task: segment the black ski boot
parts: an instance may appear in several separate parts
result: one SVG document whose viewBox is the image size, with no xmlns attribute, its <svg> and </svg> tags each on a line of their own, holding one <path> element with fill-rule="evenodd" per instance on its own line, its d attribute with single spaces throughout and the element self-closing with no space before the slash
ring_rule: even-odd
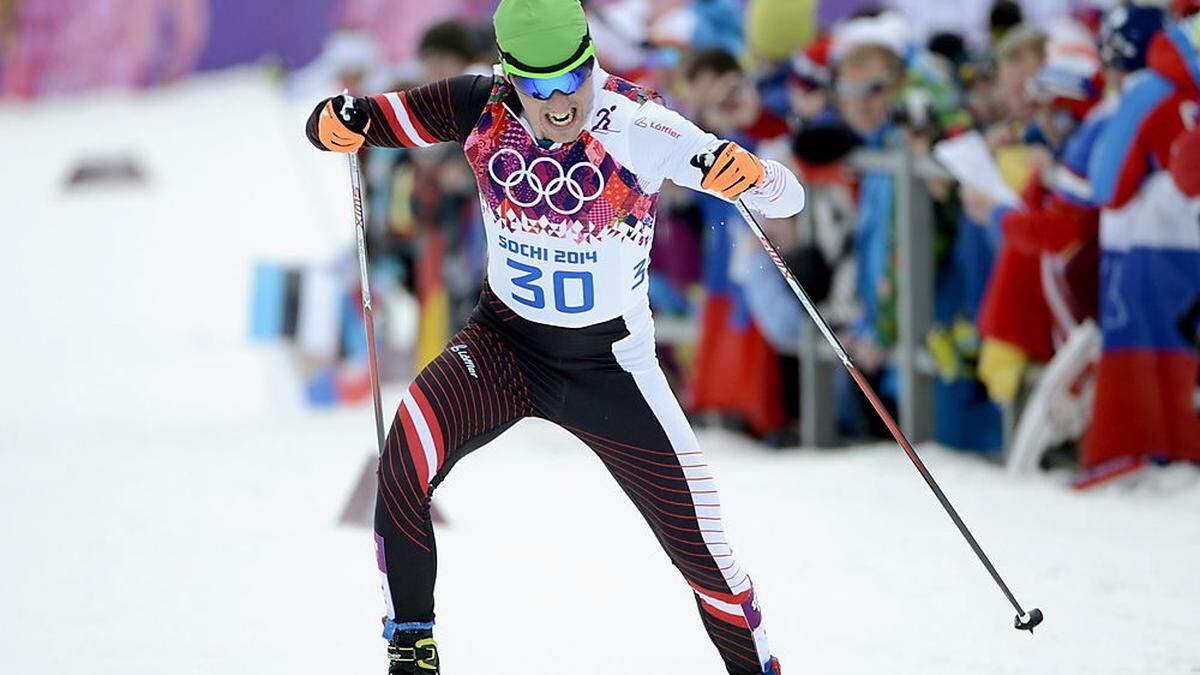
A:
<svg viewBox="0 0 1200 675">
<path fill-rule="evenodd" d="M 388 644 L 389 675 L 439 675 L 439 660 L 437 644 L 433 637 L 431 629 L 423 628 L 414 630 L 395 630 Z"/>
</svg>

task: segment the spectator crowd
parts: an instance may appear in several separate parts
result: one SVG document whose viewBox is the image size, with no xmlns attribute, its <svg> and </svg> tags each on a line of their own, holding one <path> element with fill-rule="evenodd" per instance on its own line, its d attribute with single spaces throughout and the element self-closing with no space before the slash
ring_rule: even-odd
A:
<svg viewBox="0 0 1200 675">
<path fill-rule="evenodd" d="M 600 61 L 608 71 L 651 87 L 702 127 L 792 166 L 810 190 L 810 207 L 798 218 L 764 223 L 794 271 L 890 407 L 901 397 L 894 355 L 902 327 L 898 289 L 912 272 L 898 253 L 904 203 L 928 203 L 930 236 L 917 242 L 932 268 L 932 326 L 919 339 L 925 369 L 933 378 L 934 440 L 998 457 L 1006 450 L 1032 456 L 1033 465 L 1063 463 L 1101 476 L 1133 461 L 1200 461 L 1200 421 L 1196 413 L 1200 298 L 1200 23 L 1197 0 L 1158 0 L 1118 4 L 993 2 L 977 13 L 978 25 L 941 26 L 902 3 L 799 0 L 618 0 L 586 2 Z M 801 400 L 798 346 L 811 327 L 802 309 L 729 203 L 664 186 L 651 263 L 651 303 L 660 322 L 659 354 L 691 411 L 780 445 L 793 441 Z M 416 329 L 387 331 L 390 349 L 418 368 L 439 351 L 477 299 L 484 269 L 481 218 L 471 172 L 455 147 L 365 151 L 373 277 L 386 301 L 383 321 Z M 402 89 L 466 72 L 490 73 L 496 51 L 482 10 L 427 27 L 414 60 L 391 62 L 366 34 L 339 34 L 315 65 L 356 94 Z M 833 388 L 840 435 L 857 439 L 886 436 L 886 430 L 846 379 Z M 903 181 L 870 156 L 900 156 L 916 168 L 916 181 Z M 974 164 L 965 165 L 949 148 L 973 150 Z"/>
</svg>

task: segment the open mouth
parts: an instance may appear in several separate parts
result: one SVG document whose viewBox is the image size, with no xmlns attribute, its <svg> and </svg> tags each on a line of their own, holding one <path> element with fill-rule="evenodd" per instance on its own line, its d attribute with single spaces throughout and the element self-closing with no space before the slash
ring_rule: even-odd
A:
<svg viewBox="0 0 1200 675">
<path fill-rule="evenodd" d="M 577 112 L 576 107 L 571 107 L 570 109 L 560 114 L 546 112 L 545 117 L 551 126 L 561 128 L 569 127 L 575 119 Z"/>
</svg>

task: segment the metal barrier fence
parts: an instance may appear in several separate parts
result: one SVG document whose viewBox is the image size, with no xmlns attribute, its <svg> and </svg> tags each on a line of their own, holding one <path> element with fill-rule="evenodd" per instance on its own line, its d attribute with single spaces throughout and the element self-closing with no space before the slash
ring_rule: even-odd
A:
<svg viewBox="0 0 1200 675">
<path fill-rule="evenodd" d="M 924 181 L 931 178 L 948 179 L 950 175 L 934 161 L 899 150 L 857 152 L 850 158 L 850 166 L 859 173 L 870 172 L 886 173 L 894 179 L 896 254 L 895 268 L 898 329 L 896 345 L 889 356 L 899 383 L 898 402 L 899 422 L 912 441 L 918 443 L 932 439 L 934 430 L 933 365 L 924 347 L 925 338 L 933 322 L 934 286 L 934 254 L 933 249 L 934 215 L 932 202 Z M 842 367 L 816 330 L 802 332 L 798 350 L 801 374 L 801 441 L 807 447 L 831 447 L 839 444 L 834 378 Z M 800 220 L 800 228 L 807 228 L 809 237 L 816 235 L 812 209 L 807 209 Z"/>
<path fill-rule="evenodd" d="M 860 151 L 851 156 L 848 166 L 858 173 L 873 172 L 885 173 L 893 177 L 895 188 L 895 230 L 897 255 L 895 266 L 898 328 L 896 345 L 888 357 L 898 376 L 898 420 L 912 442 L 919 443 L 933 439 L 934 426 L 933 379 L 935 367 L 924 345 L 933 321 L 935 264 L 933 246 L 934 220 L 933 204 L 925 184 L 926 179 L 947 180 L 951 178 L 944 168 L 931 159 L 900 150 Z M 800 364 L 800 438 L 805 447 L 834 447 L 841 443 L 837 427 L 837 402 L 835 396 L 835 379 L 842 366 L 817 330 L 803 330 L 796 351 Z M 656 320 L 657 341 L 664 344 L 695 343 L 698 337 L 695 320 L 681 320 L 664 317 Z M 806 208 L 797 221 L 803 238 L 816 239 L 815 208 Z M 809 187 L 811 206 L 822 198 L 821 187 Z"/>
</svg>

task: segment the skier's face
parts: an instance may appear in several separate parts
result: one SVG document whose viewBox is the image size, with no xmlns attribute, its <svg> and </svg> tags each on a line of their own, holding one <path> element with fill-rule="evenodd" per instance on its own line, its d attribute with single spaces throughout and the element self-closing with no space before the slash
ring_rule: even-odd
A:
<svg viewBox="0 0 1200 675">
<path fill-rule="evenodd" d="M 592 75 L 573 93 L 567 96 L 560 91 L 555 91 L 549 99 L 541 100 L 527 95 L 518 88 L 514 88 L 519 97 L 536 136 L 557 143 L 570 143 L 578 138 L 591 114 L 594 98 Z"/>
</svg>

